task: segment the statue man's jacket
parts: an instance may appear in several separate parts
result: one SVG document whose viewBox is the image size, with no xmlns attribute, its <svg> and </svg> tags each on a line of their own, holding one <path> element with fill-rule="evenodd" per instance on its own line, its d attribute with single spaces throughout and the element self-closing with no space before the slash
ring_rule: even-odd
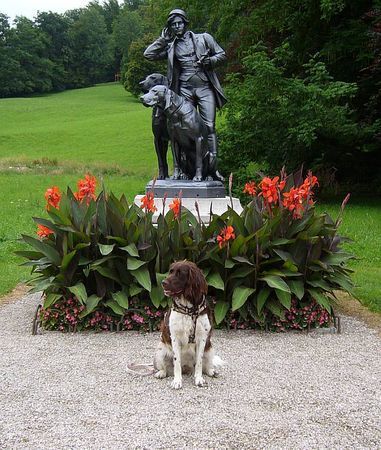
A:
<svg viewBox="0 0 381 450">
<path fill-rule="evenodd" d="M 211 62 L 211 67 L 203 69 L 215 91 L 216 101 L 217 107 L 220 108 L 227 102 L 216 74 L 213 68 L 219 63 L 226 59 L 225 51 L 221 48 L 210 34 L 206 33 L 198 34 L 188 31 L 191 35 L 194 45 L 195 52 L 199 60 L 208 55 Z M 179 83 L 180 67 L 175 55 L 175 45 L 176 39 L 168 43 L 163 37 L 160 37 L 145 49 L 144 56 L 149 60 L 156 60 L 168 58 L 168 72 L 167 76 L 170 89 L 179 94 Z"/>
</svg>

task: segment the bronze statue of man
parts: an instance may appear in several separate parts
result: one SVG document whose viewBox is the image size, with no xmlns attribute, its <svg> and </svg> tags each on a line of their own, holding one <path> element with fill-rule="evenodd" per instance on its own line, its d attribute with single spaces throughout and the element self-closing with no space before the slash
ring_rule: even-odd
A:
<svg viewBox="0 0 381 450">
<path fill-rule="evenodd" d="M 168 59 L 168 84 L 169 88 L 189 101 L 198 109 L 200 115 L 208 130 L 209 167 L 215 179 L 223 179 L 216 170 L 217 146 L 215 127 L 216 108 L 220 108 L 227 102 L 214 69 L 220 63 L 227 58 L 224 51 L 210 34 L 206 33 L 197 34 L 187 30 L 189 21 L 185 12 L 180 9 L 174 9 L 169 13 L 166 26 L 162 31 L 161 36 L 145 49 L 144 56 L 149 60 Z M 177 174 L 173 174 L 175 179 Z"/>
</svg>

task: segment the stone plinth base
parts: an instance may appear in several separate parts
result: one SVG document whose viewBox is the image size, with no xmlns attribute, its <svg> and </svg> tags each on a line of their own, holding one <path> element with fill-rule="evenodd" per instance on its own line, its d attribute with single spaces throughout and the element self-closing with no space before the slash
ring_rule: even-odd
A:
<svg viewBox="0 0 381 450">
<path fill-rule="evenodd" d="M 182 198 L 182 205 L 192 212 L 197 219 L 198 217 L 195 206 L 195 202 L 197 201 L 202 222 L 209 223 L 210 213 L 211 207 L 213 213 L 220 215 L 227 211 L 229 206 L 231 206 L 230 198 L 227 195 L 223 198 L 202 198 L 198 197 L 188 198 Z M 155 205 L 157 210 L 152 218 L 155 224 L 160 213 L 163 213 L 163 199 L 155 197 Z M 243 210 L 239 198 L 233 198 L 233 208 L 239 215 Z M 173 201 L 173 197 L 167 197 L 164 212 L 165 215 L 169 209 L 169 204 Z M 137 195 L 134 200 L 136 205 L 141 206 L 141 201 L 142 195 Z"/>
<path fill-rule="evenodd" d="M 191 180 L 173 180 L 168 179 L 164 180 L 157 180 L 154 185 L 153 189 L 155 197 L 163 198 L 165 194 L 168 198 L 179 197 L 181 191 L 181 196 L 183 199 L 187 198 L 194 199 L 203 198 L 214 199 L 212 198 L 224 199 L 226 196 L 226 191 L 224 185 L 219 181 L 207 181 L 195 182 Z M 146 186 L 146 193 L 152 190 L 153 181 L 151 180 Z"/>
</svg>

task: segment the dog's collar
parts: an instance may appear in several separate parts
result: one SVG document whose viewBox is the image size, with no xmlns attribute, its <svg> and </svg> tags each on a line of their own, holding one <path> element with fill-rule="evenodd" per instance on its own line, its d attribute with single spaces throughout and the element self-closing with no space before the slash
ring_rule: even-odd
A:
<svg viewBox="0 0 381 450">
<path fill-rule="evenodd" d="M 181 97 L 180 96 L 181 100 L 180 105 L 176 107 L 173 111 L 171 111 L 171 107 L 167 108 L 165 108 L 166 113 L 171 116 L 175 115 L 181 108 L 182 107 L 184 103 L 184 99 Z"/>
<path fill-rule="evenodd" d="M 196 307 L 195 306 L 189 307 L 188 307 L 177 302 L 178 298 L 173 298 L 173 304 L 172 309 L 177 312 L 183 314 L 188 315 L 192 317 L 192 319 L 199 316 L 202 312 L 204 312 L 207 306 L 206 303 L 206 298 L 204 294 L 201 304 Z"/>
<path fill-rule="evenodd" d="M 194 343 L 195 339 L 196 325 L 198 317 L 205 311 L 207 307 L 205 294 L 199 306 L 198 307 L 192 306 L 194 307 L 188 307 L 177 302 L 178 298 L 173 298 L 173 302 L 172 309 L 173 310 L 181 314 L 188 315 L 192 318 L 193 324 L 192 330 L 189 336 L 188 343 Z"/>
</svg>

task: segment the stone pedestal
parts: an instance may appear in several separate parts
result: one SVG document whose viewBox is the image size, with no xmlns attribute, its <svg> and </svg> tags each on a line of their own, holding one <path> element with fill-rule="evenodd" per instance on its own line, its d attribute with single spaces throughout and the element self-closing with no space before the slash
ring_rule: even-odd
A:
<svg viewBox="0 0 381 450">
<path fill-rule="evenodd" d="M 210 209 L 215 214 L 221 215 L 228 210 L 228 206 L 231 206 L 230 198 L 227 195 L 223 198 L 182 198 L 182 206 L 183 206 L 192 212 L 197 219 L 198 215 L 195 206 L 195 202 L 197 201 L 202 222 L 209 223 L 210 215 Z M 153 222 L 156 223 L 159 214 L 163 213 L 163 198 L 155 197 L 155 205 L 157 209 L 153 216 Z M 233 208 L 239 215 L 243 209 L 238 198 L 233 198 Z M 165 215 L 169 209 L 169 204 L 173 201 L 173 197 L 167 197 L 164 212 Z M 141 199 L 144 195 L 137 195 L 134 200 L 136 205 L 141 206 Z"/>
<path fill-rule="evenodd" d="M 157 180 L 152 190 L 152 180 L 146 185 L 146 193 L 154 190 L 156 211 L 153 217 L 153 221 L 156 222 L 159 214 L 166 214 L 169 209 L 169 205 L 175 197 L 180 197 L 181 191 L 182 205 L 193 213 L 196 218 L 199 218 L 195 206 L 197 201 L 201 219 L 205 223 L 209 223 L 211 209 L 214 214 L 220 215 L 227 211 L 231 203 L 230 197 L 226 195 L 226 191 L 222 183 L 218 181 L 212 181 L 194 182 L 191 180 L 168 180 Z M 233 208 L 239 215 L 243 209 L 238 198 L 233 198 Z M 141 206 L 141 199 L 144 195 L 137 195 L 134 200 L 135 204 Z M 163 212 L 163 199 L 166 195 L 165 207 Z"/>
<path fill-rule="evenodd" d="M 173 180 L 167 179 L 165 180 L 157 180 L 152 189 L 153 183 L 152 179 L 146 186 L 146 193 L 153 190 L 155 197 L 163 198 L 165 194 L 169 198 L 179 197 L 181 191 L 181 196 L 183 199 L 188 198 L 225 198 L 226 192 L 224 185 L 219 181 L 207 181 L 195 182 L 191 180 Z"/>
</svg>

